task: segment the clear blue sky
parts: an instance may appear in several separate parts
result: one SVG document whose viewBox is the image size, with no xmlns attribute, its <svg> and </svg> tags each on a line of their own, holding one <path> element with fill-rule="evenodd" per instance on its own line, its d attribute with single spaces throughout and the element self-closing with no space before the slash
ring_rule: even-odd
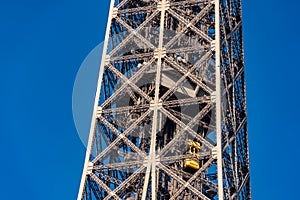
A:
<svg viewBox="0 0 300 200">
<path fill-rule="evenodd" d="M 0 77 L 0 114 L 1 137 L 0 142 L 0 199 L 7 200 L 27 199 L 32 200 L 71 200 L 76 198 L 84 157 L 85 149 L 76 133 L 72 117 L 72 87 L 78 69 L 85 56 L 99 43 L 103 40 L 107 14 L 108 0 L 59 0 L 43 1 L 31 0 L 25 1 L 11 0 L 1 1 L 0 10 Z M 247 86 L 247 96 L 251 166 L 252 192 L 254 200 L 271 199 L 300 199 L 300 195 L 297 182 L 300 178 L 298 161 L 300 160 L 299 142 L 300 138 L 299 123 L 299 77 L 300 67 L 299 63 L 300 25 L 299 9 L 300 3 L 296 1 L 265 0 L 243 0 L 245 55 Z"/>
</svg>

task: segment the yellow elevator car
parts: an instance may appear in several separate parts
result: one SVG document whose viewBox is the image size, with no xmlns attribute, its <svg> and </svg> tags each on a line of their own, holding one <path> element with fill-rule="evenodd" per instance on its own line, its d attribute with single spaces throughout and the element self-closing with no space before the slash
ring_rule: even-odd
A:
<svg viewBox="0 0 300 200">
<path fill-rule="evenodd" d="M 200 169 L 199 160 L 200 147 L 200 143 L 194 141 L 190 141 L 189 144 L 189 151 L 187 152 L 190 156 L 191 154 L 191 158 L 186 158 L 184 161 L 184 169 L 189 171 L 191 170 L 195 170 L 195 171 Z"/>
</svg>

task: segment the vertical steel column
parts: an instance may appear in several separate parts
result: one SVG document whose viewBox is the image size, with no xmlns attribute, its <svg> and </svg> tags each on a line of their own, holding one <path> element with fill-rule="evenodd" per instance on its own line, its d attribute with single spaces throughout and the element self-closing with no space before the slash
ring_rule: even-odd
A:
<svg viewBox="0 0 300 200">
<path fill-rule="evenodd" d="M 223 181 L 223 169 L 222 162 L 223 164 L 222 151 L 222 121 L 221 113 L 222 115 L 221 106 L 221 76 L 220 66 L 221 62 L 220 61 L 221 58 L 220 47 L 220 2 L 219 0 L 215 0 L 215 51 L 216 61 L 215 59 L 216 64 L 215 68 L 216 68 L 216 117 L 216 126 L 217 148 L 217 164 L 218 186 L 218 196 L 219 200 L 224 200 Z"/>
<path fill-rule="evenodd" d="M 108 19 L 106 30 L 105 39 L 103 47 L 102 59 L 101 61 L 99 73 L 98 77 L 95 97 L 93 111 L 92 115 L 90 128 L 88 140 L 88 144 L 87 146 L 85 158 L 83 170 L 80 184 L 79 189 L 77 200 L 82 200 L 84 189 L 86 182 L 86 177 L 88 173 L 88 167 L 90 163 L 90 159 L 93 143 L 95 131 L 96 121 L 97 117 L 96 115 L 97 113 L 100 96 L 100 92 L 101 88 L 103 74 L 105 62 L 105 59 L 107 51 L 109 38 L 110 30 L 111 26 L 112 16 L 115 0 L 111 0 Z"/>
<path fill-rule="evenodd" d="M 150 106 L 152 107 L 153 111 L 153 120 L 151 138 L 150 152 L 149 155 L 144 185 L 143 187 L 143 191 L 142 200 L 145 200 L 150 176 L 150 171 L 151 173 L 151 192 L 152 200 L 156 200 L 156 188 L 157 190 L 156 183 L 156 135 L 158 130 L 157 129 L 158 120 L 161 120 L 161 118 L 158 118 L 158 111 L 160 106 L 159 97 L 161 81 L 162 58 L 163 45 L 164 29 L 165 20 L 166 0 L 161 0 L 158 5 L 161 12 L 160 21 L 160 25 L 159 42 L 157 52 L 157 66 L 156 70 L 155 89 L 155 93 L 154 100 Z"/>
</svg>

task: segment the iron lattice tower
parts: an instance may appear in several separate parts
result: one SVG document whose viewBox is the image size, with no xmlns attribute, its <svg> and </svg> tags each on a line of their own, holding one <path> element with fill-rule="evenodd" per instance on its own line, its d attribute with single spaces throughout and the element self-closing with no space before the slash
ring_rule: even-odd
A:
<svg viewBox="0 0 300 200">
<path fill-rule="evenodd" d="M 242 30 L 241 0 L 111 0 L 110 8 L 93 114 L 85 162 L 78 196 L 78 200 L 111 199 L 150 199 L 155 200 L 180 199 L 251 199 L 249 173 L 249 162 L 246 111 L 246 103 Z"/>
</svg>

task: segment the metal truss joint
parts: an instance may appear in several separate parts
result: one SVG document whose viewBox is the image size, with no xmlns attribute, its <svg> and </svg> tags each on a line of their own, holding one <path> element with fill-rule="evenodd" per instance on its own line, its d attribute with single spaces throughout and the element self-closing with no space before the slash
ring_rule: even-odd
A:
<svg viewBox="0 0 300 200">
<path fill-rule="evenodd" d="M 118 13 L 118 8 L 114 7 L 116 8 L 113 8 L 112 14 L 112 18 L 116 18 Z"/>
<path fill-rule="evenodd" d="M 211 101 L 212 103 L 216 103 L 216 92 L 214 92 L 216 91 L 212 92 L 211 97 Z"/>
<path fill-rule="evenodd" d="M 159 58 L 164 58 L 166 55 L 166 49 L 162 48 L 164 49 L 156 49 L 154 52 L 154 58 L 158 59 Z"/>
<path fill-rule="evenodd" d="M 156 102 L 153 100 L 151 100 L 150 103 L 150 110 L 154 110 L 155 108 L 155 106 L 158 110 L 162 108 L 163 106 L 162 107 L 163 103 L 160 99 L 158 102 Z"/>
<path fill-rule="evenodd" d="M 103 108 L 100 106 L 98 106 L 97 114 L 97 118 L 98 118 L 102 115 L 103 111 Z"/>
<path fill-rule="evenodd" d="M 217 41 L 213 40 L 211 42 L 211 51 L 215 51 L 216 49 L 216 42 Z"/>
<path fill-rule="evenodd" d="M 106 55 L 105 60 L 105 65 L 111 64 L 110 63 L 110 56 L 108 55 Z"/>
<path fill-rule="evenodd" d="M 160 164 L 160 155 L 156 155 L 155 160 L 155 165 L 158 166 L 156 165 Z"/>
<path fill-rule="evenodd" d="M 94 165 L 94 163 L 93 162 L 89 162 L 88 165 L 86 173 L 89 175 L 92 174 L 93 169 Z"/>
<path fill-rule="evenodd" d="M 217 147 L 214 147 L 212 150 L 212 157 L 213 159 L 217 159 L 217 152 L 218 154 L 217 150 L 218 152 Z"/>
<path fill-rule="evenodd" d="M 163 1 L 158 2 L 158 4 L 157 8 L 159 11 L 168 10 L 170 7 L 170 2 L 166 0 L 161 0 Z"/>
</svg>

